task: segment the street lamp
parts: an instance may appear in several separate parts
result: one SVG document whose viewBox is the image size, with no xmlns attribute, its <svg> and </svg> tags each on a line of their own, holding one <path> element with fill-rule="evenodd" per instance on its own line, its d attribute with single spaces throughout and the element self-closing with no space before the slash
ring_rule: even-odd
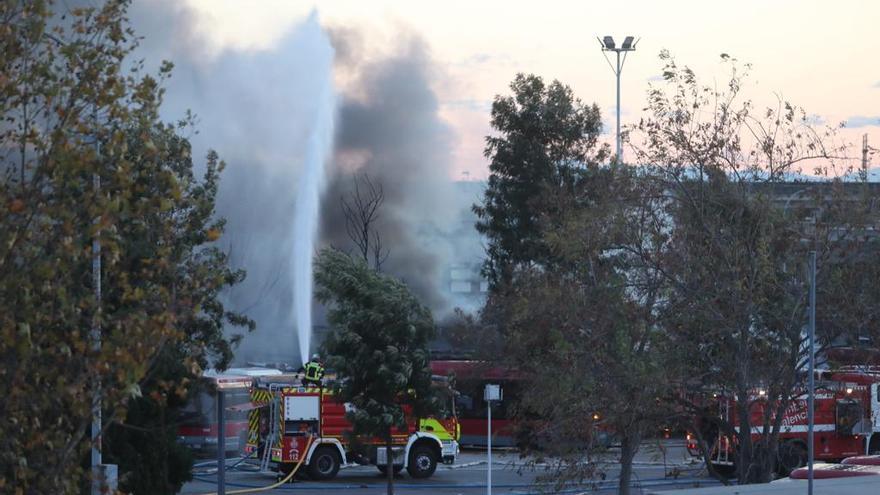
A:
<svg viewBox="0 0 880 495">
<path fill-rule="evenodd" d="M 488 458 L 487 481 L 487 495 L 492 495 L 492 435 L 492 427 L 491 410 L 493 401 L 500 402 L 503 398 L 503 392 L 499 384 L 486 384 L 484 390 L 484 399 L 487 403 L 487 454 Z"/>
<path fill-rule="evenodd" d="M 613 37 L 609 36 L 604 36 L 604 38 L 598 38 L 603 54 L 611 67 L 616 77 L 617 99 L 616 111 L 617 117 L 617 128 L 616 145 L 617 161 L 622 163 L 622 150 L 620 124 L 620 79 L 623 66 L 625 62 L 627 52 L 635 51 L 638 40 L 634 40 L 634 36 L 626 36 L 621 46 L 617 47 Z M 616 52 L 616 65 L 612 63 L 605 52 Z M 623 52 L 623 58 L 621 58 L 621 52 Z"/>
</svg>

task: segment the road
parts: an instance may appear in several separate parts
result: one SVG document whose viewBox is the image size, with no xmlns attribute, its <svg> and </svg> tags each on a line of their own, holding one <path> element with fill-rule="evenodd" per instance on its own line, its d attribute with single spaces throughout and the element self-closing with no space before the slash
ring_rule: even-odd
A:
<svg viewBox="0 0 880 495">
<path fill-rule="evenodd" d="M 655 490 L 678 489 L 699 486 L 714 486 L 718 483 L 706 478 L 700 465 L 692 462 L 680 442 L 668 442 L 644 444 L 634 463 L 634 482 L 640 482 L 643 488 L 651 487 Z M 395 493 L 401 495 L 482 495 L 486 493 L 487 464 L 485 451 L 464 451 L 455 466 L 439 466 L 435 475 L 426 480 L 415 480 L 404 474 L 395 479 Z M 516 453 L 499 451 L 493 453 L 493 493 L 501 495 L 521 495 L 553 492 L 552 485 L 540 480 L 554 477 L 552 464 L 525 462 Z M 385 478 L 372 466 L 346 466 L 332 482 L 297 481 L 263 493 L 272 494 L 320 493 L 328 495 L 347 494 L 380 495 L 386 493 Z M 563 493 L 613 493 L 616 489 L 616 477 L 619 471 L 615 458 L 616 451 L 612 449 L 599 464 L 606 473 L 606 480 L 566 487 Z M 275 481 L 273 477 L 251 472 L 232 471 L 227 474 L 227 492 L 238 489 L 265 486 Z M 184 487 L 181 493 L 189 495 L 213 493 L 217 490 L 215 474 L 202 474 Z M 676 470 L 679 474 L 677 479 L 665 475 Z"/>
</svg>

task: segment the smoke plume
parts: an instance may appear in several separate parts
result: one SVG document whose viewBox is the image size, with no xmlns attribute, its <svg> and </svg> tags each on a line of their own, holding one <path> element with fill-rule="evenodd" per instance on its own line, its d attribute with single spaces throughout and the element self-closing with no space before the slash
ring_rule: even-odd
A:
<svg viewBox="0 0 880 495">
<path fill-rule="evenodd" d="M 212 52 L 194 27 L 196 15 L 181 2 L 169 0 L 135 2 L 130 15 L 136 31 L 145 37 L 137 56 L 145 59 L 148 69 L 157 67 L 162 58 L 174 61 L 174 74 L 167 83 L 163 117 L 170 122 L 179 119 L 190 109 L 197 117 L 196 133 L 191 136 L 194 160 L 200 164 L 209 148 L 215 148 L 227 165 L 222 177 L 216 214 L 227 218 L 227 230 L 221 241 L 235 267 L 247 270 L 247 279 L 225 296 L 230 310 L 242 311 L 257 322 L 257 330 L 245 337 L 236 353 L 237 365 L 247 361 L 294 362 L 299 357 L 291 280 L 294 206 L 309 135 L 314 128 L 321 92 L 321 73 L 331 65 L 341 86 L 333 158 L 321 209 L 320 229 L 322 244 L 351 249 L 339 200 L 349 192 L 356 174 L 366 174 L 383 188 L 386 200 L 379 213 L 378 233 L 390 253 L 381 270 L 404 279 L 418 296 L 438 314 L 469 301 L 449 301 L 445 271 L 466 250 L 466 258 L 479 259 L 479 242 L 461 243 L 462 234 L 472 241 L 476 235 L 471 224 L 461 219 L 476 198 L 454 188 L 449 176 L 453 133 L 439 115 L 439 102 L 433 89 L 441 75 L 424 43 L 415 35 L 402 33 L 392 49 L 369 54 L 363 42 L 367 34 L 356 28 L 332 27 L 329 37 L 315 15 L 303 20 L 270 48 Z M 322 308 L 315 305 L 314 325 L 325 325 Z"/>
<path fill-rule="evenodd" d="M 332 28 L 331 35 L 337 54 L 337 70 L 348 78 L 339 115 L 335 167 L 322 209 L 322 235 L 327 244 L 349 250 L 354 249 L 346 231 L 341 199 L 350 196 L 357 177 L 368 176 L 373 183 L 381 185 L 385 197 L 376 226 L 383 247 L 388 248 L 388 257 L 381 267 L 383 272 L 402 278 L 423 302 L 436 311 L 446 311 L 449 305 L 441 290 L 442 269 L 451 257 L 449 236 L 461 206 L 450 202 L 453 192 L 449 174 L 453 136 L 448 126 L 439 116 L 439 103 L 432 86 L 439 74 L 424 43 L 415 35 L 402 33 L 392 52 L 376 57 L 359 50 L 364 34 L 352 28 Z"/>
</svg>

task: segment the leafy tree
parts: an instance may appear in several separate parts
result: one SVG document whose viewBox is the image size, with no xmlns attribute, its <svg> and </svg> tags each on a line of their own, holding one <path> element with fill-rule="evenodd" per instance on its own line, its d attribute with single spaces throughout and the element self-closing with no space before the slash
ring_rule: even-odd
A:
<svg viewBox="0 0 880 495">
<path fill-rule="evenodd" d="M 541 210 L 540 201 L 546 186 L 560 187 L 568 182 L 572 171 L 600 161 L 609 155 L 607 146 L 596 146 L 601 126 L 598 106 L 586 106 L 575 98 L 571 89 L 557 81 L 547 85 L 540 76 L 518 74 L 511 84 L 512 96 L 496 96 L 491 112 L 491 125 L 498 134 L 486 137 L 485 156 L 490 159 L 490 177 L 482 204 L 473 206 L 478 218 L 476 229 L 488 238 L 487 255 L 483 270 L 493 290 L 510 280 L 514 269 L 523 265 L 547 263 L 549 254 L 547 246 L 542 242 L 537 217 Z"/>
<path fill-rule="evenodd" d="M 198 371 L 212 366 L 223 370 L 232 359 L 232 347 L 239 337 L 228 340 L 223 335 L 224 324 L 253 328 L 253 323 L 241 315 L 226 311 L 219 297 L 223 289 L 240 281 L 245 274 L 229 269 L 226 255 L 210 243 L 222 234 L 224 222 L 215 218 L 214 206 L 223 164 L 213 152 L 209 152 L 206 170 L 201 181 L 194 176 L 189 142 L 177 133 L 188 123 L 184 120 L 177 127 L 159 124 L 145 130 L 158 152 L 152 155 L 144 154 L 142 132 L 129 132 L 128 156 L 142 156 L 136 175 L 137 189 L 144 199 L 159 198 L 171 191 L 171 206 L 169 212 L 151 217 L 131 217 L 118 226 L 125 232 L 123 254 L 118 265 L 134 272 L 145 259 L 155 258 L 162 245 L 150 242 L 159 230 L 167 229 L 173 242 L 167 255 L 168 265 L 156 282 L 172 290 L 176 302 L 170 309 L 177 324 L 183 331 L 177 340 L 160 345 L 141 384 L 142 396 L 130 399 L 126 419 L 114 425 L 108 434 L 109 458 L 119 463 L 121 487 L 134 494 L 176 493 L 191 476 L 192 460 L 187 448 L 177 443 L 177 427 L 181 408 L 201 391 L 198 385 Z M 108 306 L 121 302 L 112 289 L 103 303 Z M 163 176 L 171 181 L 155 180 Z"/>
<path fill-rule="evenodd" d="M 54 12 L 51 1 L 12 1 L 0 5 L 2 52 L 0 56 L 0 110 L 4 118 L 0 195 L 0 379 L 0 416 L 0 489 L 16 493 L 69 493 L 89 482 L 83 465 L 90 443 L 92 399 L 100 389 L 105 429 L 128 418 L 139 427 L 172 396 L 185 396 L 186 378 L 160 364 L 171 358 L 191 376 L 211 361 L 228 362 L 231 342 L 224 340 L 220 328 L 226 323 L 249 325 L 245 318 L 225 311 L 216 296 L 243 275 L 228 269 L 223 254 L 210 246 L 222 233 L 222 222 L 211 219 L 220 165 L 215 156 L 210 157 L 204 181 L 194 180 L 189 145 L 176 127 L 160 124 L 161 80 L 171 72 L 166 63 L 155 77 L 146 74 L 128 58 L 137 41 L 126 20 L 127 1 L 109 1 L 98 7 Z M 101 246 L 101 301 L 93 297 L 92 240 Z M 175 469 L 157 454 L 148 462 L 119 460 L 124 470 L 162 462 L 166 471 Z M 101 347 L 96 349 L 90 334 L 93 328 L 100 329 Z M 122 450 L 129 440 L 118 436 L 108 442 Z"/>
<path fill-rule="evenodd" d="M 353 434 L 384 438 L 388 460 L 392 459 L 391 448 L 396 429 L 406 428 L 406 414 L 422 417 L 437 410 L 439 404 L 431 390 L 428 344 L 435 331 L 430 311 L 416 300 L 403 282 L 372 270 L 362 259 L 355 259 L 335 249 L 323 249 L 316 260 L 317 298 L 323 303 L 332 305 L 327 317 L 332 329 L 323 345 L 329 367 L 335 370 L 339 377 L 334 386 L 340 400 L 350 404 L 353 408 L 347 415 L 354 427 Z M 386 469 L 388 476 L 388 493 L 393 491 L 393 469 Z"/>
<path fill-rule="evenodd" d="M 665 277 L 670 290 L 667 300 L 670 319 L 667 323 L 669 373 L 689 391 L 707 398 L 714 393 L 729 394 L 737 400 L 734 414 L 740 429 L 735 430 L 732 417 L 718 422 L 720 432 L 735 438 L 739 483 L 768 482 L 779 454 L 779 434 L 784 411 L 798 394 L 805 361 L 803 342 L 807 287 L 804 267 L 809 249 L 819 251 L 821 264 L 827 266 L 847 257 L 846 251 L 861 250 L 859 238 L 868 217 L 860 207 L 843 214 L 854 201 L 835 180 L 799 185 L 806 193 L 808 208 L 781 207 L 774 199 L 785 183 L 792 181 L 802 167 L 815 166 L 817 175 L 834 174 L 833 166 L 844 150 L 834 146 L 834 129 L 819 130 L 813 127 L 804 111 L 784 101 L 759 113 L 739 96 L 744 78 L 734 60 L 722 55 L 732 74 L 723 89 L 702 85 L 690 68 L 678 66 L 668 53 L 663 52 L 665 87 L 651 87 L 648 99 L 648 116 L 633 130 L 644 139 L 636 149 L 640 162 L 648 168 L 665 193 L 664 214 L 672 220 L 670 247 L 662 258 L 643 258 Z M 760 387 L 768 394 L 760 424 L 753 424 L 752 413 Z M 852 287 L 848 281 L 826 289 L 846 292 Z M 752 441 L 753 426 L 760 430 L 758 441 Z"/>
<path fill-rule="evenodd" d="M 515 271 L 510 289 L 493 302 L 507 316 L 503 322 L 506 356 L 525 378 L 520 401 L 520 418 L 535 414 L 541 420 L 528 431 L 527 446 L 562 460 L 550 476 L 560 489 L 566 482 L 579 482 L 601 474 L 594 460 L 608 445 L 600 437 L 611 434 L 621 441 L 619 493 L 629 494 L 633 459 L 644 437 L 656 431 L 669 414 L 658 399 L 671 393 L 660 358 L 664 342 L 660 303 L 666 291 L 663 278 L 640 260 L 642 255 L 661 253 L 666 247 L 665 222 L 656 205 L 657 194 L 636 169 L 614 165 L 607 168 L 590 168 L 579 174 L 571 189 L 553 192 L 554 204 L 542 222 L 544 239 L 557 261 L 551 268 L 526 268 Z"/>
</svg>

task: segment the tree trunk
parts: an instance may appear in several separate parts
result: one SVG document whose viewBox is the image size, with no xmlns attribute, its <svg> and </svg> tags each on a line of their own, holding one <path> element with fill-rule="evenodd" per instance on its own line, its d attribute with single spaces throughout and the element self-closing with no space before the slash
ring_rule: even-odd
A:
<svg viewBox="0 0 880 495">
<path fill-rule="evenodd" d="M 630 495 L 632 468 L 632 464 L 634 456 L 638 450 L 640 441 L 640 433 L 637 431 L 633 432 L 628 432 L 621 437 L 621 454 L 620 459 L 621 469 L 619 477 L 619 495 Z"/>
<path fill-rule="evenodd" d="M 748 391 L 741 391 L 737 394 L 735 407 L 739 425 L 737 453 L 735 457 L 737 461 L 737 474 L 738 484 L 747 484 L 755 482 L 755 470 L 753 465 L 753 445 L 751 439 L 751 420 L 749 406 L 749 398 Z"/>
<path fill-rule="evenodd" d="M 389 428 L 388 434 L 386 438 L 386 464 L 387 486 L 387 495 L 393 495 L 394 491 L 393 487 L 394 475 L 394 468 L 392 452 L 391 432 Z"/>
</svg>

